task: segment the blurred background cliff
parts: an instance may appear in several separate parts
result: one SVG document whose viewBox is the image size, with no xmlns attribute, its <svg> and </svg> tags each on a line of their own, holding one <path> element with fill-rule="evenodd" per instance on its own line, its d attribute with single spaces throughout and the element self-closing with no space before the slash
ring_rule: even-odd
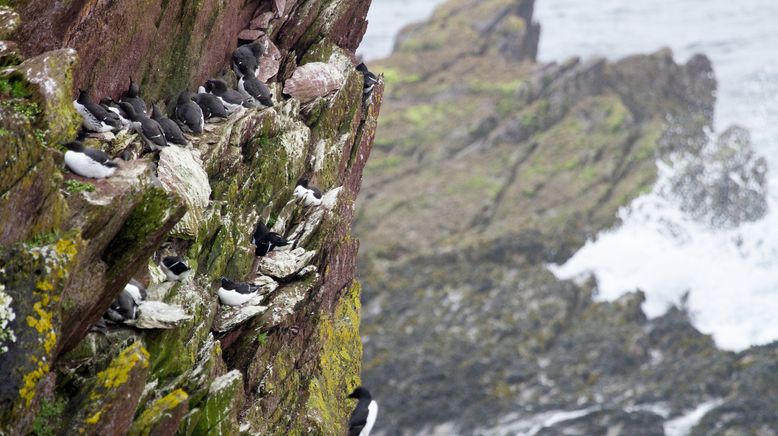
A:
<svg viewBox="0 0 778 436">
<path fill-rule="evenodd" d="M 361 240 L 359 270 L 364 286 L 362 332 L 365 354 L 362 378 L 382 404 L 377 430 L 383 434 L 775 435 L 778 431 L 778 295 L 775 177 L 778 99 L 777 3 L 767 0 L 728 2 L 669 1 L 477 0 L 424 1 L 376 0 L 370 10 L 368 33 L 359 50 L 385 78 L 387 88 L 377 136 L 359 200 L 356 232 Z"/>
</svg>

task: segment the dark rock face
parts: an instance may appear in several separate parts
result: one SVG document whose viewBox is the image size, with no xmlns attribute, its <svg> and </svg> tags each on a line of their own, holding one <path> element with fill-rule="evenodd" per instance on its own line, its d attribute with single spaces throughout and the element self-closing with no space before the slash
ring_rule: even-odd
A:
<svg viewBox="0 0 778 436">
<path fill-rule="evenodd" d="M 711 338 L 694 329 L 684 308 L 673 308 L 657 319 L 648 319 L 641 309 L 644 295 L 637 290 L 613 302 L 596 302 L 597 280 L 560 281 L 546 268 L 549 262 L 562 263 L 599 232 L 617 224 L 617 209 L 653 186 L 657 175 L 656 160 L 681 155 L 696 163 L 708 160 L 706 131 L 712 126 L 716 84 L 709 59 L 696 55 L 684 65 L 676 63 L 668 50 L 612 62 L 598 59 L 543 65 L 531 63 L 537 42 L 531 21 L 532 1 L 450 1 L 439 8 L 428 23 L 411 26 L 399 38 L 394 55 L 371 67 L 384 74 L 389 85 L 356 227 L 362 241 L 360 274 L 364 283 L 365 382 L 382 405 L 377 433 L 454 435 L 577 434 L 662 435 L 699 406 L 704 417 L 692 431 L 748 434 L 777 427 L 774 390 L 755 386 L 776 386 L 776 372 L 769 376 L 777 344 L 736 354 L 719 350 Z M 712 148 L 722 156 L 718 170 L 691 171 L 694 182 L 683 186 L 698 193 L 699 202 L 715 206 L 700 219 L 744 219 L 759 216 L 763 167 L 734 130 Z M 740 174 L 754 192 L 725 180 L 725 172 Z M 512 47 L 535 46 L 515 56 L 498 41 L 511 41 Z M 477 44 L 482 39 L 490 42 L 486 50 Z M 463 45 L 447 44 L 457 38 Z"/>
<path fill-rule="evenodd" d="M 30 59 L 12 59 L 0 75 L 0 154 L 0 331 L 1 404 L 0 433 L 173 434 L 343 434 L 352 404 L 344 398 L 358 384 L 361 361 L 359 283 L 354 280 L 358 241 L 350 236 L 354 204 L 372 145 L 382 99 L 383 83 L 364 99 L 362 74 L 353 67 L 354 50 L 363 36 L 368 1 L 306 1 L 268 2 L 15 2 L 19 16 L 0 6 L 0 36 L 12 35 Z M 110 179 L 86 180 L 63 169 L 60 145 L 73 139 L 81 120 L 71 105 L 74 87 L 90 87 L 94 96 L 113 95 L 127 87 L 128 74 L 141 81 L 143 97 L 162 98 L 225 70 L 240 31 L 250 28 L 272 48 L 264 61 L 281 68 L 268 77 L 277 104 L 271 109 L 241 109 L 220 124 L 211 124 L 186 147 L 168 147 L 156 156 L 141 156 L 142 142 L 131 132 L 87 138 L 86 145 L 133 159 L 118 162 L 119 169 Z M 133 276 L 145 284 L 152 302 L 184 314 L 168 324 L 144 317 L 135 327 L 113 326 L 106 335 L 87 333 Z M 337 89 L 306 104 L 279 93 L 298 66 L 313 62 L 328 63 L 344 77 Z M 254 275 L 251 233 L 258 220 L 271 223 L 273 230 L 295 237 L 291 253 L 264 258 L 271 270 L 292 271 L 281 278 Z M 239 281 L 263 280 L 274 285 L 237 316 L 218 304 L 219 278 L 224 275 Z M 291 199 L 295 183 L 306 176 L 325 192 L 320 208 L 303 209 Z M 169 255 L 184 256 L 193 271 L 182 282 L 166 282 L 157 262 Z M 300 265 L 288 264 L 302 250 Z"/>
</svg>

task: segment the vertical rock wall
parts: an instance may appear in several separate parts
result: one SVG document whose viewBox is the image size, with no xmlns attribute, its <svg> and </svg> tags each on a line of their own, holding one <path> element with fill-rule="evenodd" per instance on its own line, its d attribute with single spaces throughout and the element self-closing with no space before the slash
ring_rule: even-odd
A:
<svg viewBox="0 0 778 436">
<path fill-rule="evenodd" d="M 345 396 L 358 384 L 361 355 L 359 335 L 360 288 L 354 277 L 358 242 L 350 235 L 354 203 L 374 137 L 383 89 L 381 85 L 365 100 L 362 94 L 362 75 L 354 69 L 354 51 L 364 32 L 368 1 L 189 1 L 149 2 L 11 2 L 15 12 L 1 6 L 4 29 L 1 56 L 6 67 L 0 70 L 0 137 L 10 145 L 0 152 L 0 212 L 4 219 L 0 237 L 0 328 L 2 380 L 0 430 L 9 434 L 103 433 L 108 429 L 117 434 L 336 434 L 343 433 L 351 403 Z M 80 121 L 70 105 L 75 87 L 90 88 L 93 96 L 118 95 L 130 75 L 140 80 L 146 100 L 160 100 L 229 68 L 227 61 L 239 39 L 267 38 L 274 50 L 278 73 L 268 78 L 277 102 L 272 109 L 239 111 L 223 123 L 215 124 L 185 148 L 171 147 L 162 153 L 120 163 L 118 174 L 104 181 L 83 181 L 63 169 L 61 144 L 73 138 Z M 253 248 L 250 234 L 260 218 L 296 242 L 286 257 L 305 252 L 298 264 L 263 262 L 264 271 L 273 271 L 275 287 L 251 311 L 218 306 L 218 278 L 252 279 Z M 174 329 L 112 328 L 108 335 L 87 333 L 132 276 L 150 285 L 150 299 L 180 306 L 186 315 Z M 306 103 L 282 95 L 279 89 L 299 64 L 325 61 L 340 71 L 345 80 L 336 92 Z M 156 261 L 171 253 L 185 256 L 195 271 L 181 283 L 163 283 Z M 306 210 L 291 200 L 295 182 L 305 175 L 326 192 L 324 206 Z M 89 142 L 113 154 L 139 143 L 134 136 L 121 134 L 115 140 Z"/>
</svg>

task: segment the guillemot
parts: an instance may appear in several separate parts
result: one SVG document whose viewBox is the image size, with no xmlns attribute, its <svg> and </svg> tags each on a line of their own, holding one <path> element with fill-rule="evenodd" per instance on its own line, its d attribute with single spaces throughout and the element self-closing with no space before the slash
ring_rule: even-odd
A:
<svg viewBox="0 0 778 436">
<path fill-rule="evenodd" d="M 355 389 L 347 398 L 358 399 L 358 402 L 349 419 L 349 436 L 369 436 L 376 421 L 378 410 L 378 404 L 373 400 L 369 391 L 365 388 L 360 386 Z"/>
<path fill-rule="evenodd" d="M 269 230 L 264 223 L 260 221 L 255 229 L 252 240 L 252 244 L 256 245 L 255 255 L 261 257 L 266 255 L 275 248 L 285 246 L 290 243 L 280 235 Z"/>
<path fill-rule="evenodd" d="M 102 151 L 86 147 L 79 141 L 74 141 L 65 145 L 68 150 L 65 154 L 64 159 L 65 164 L 71 171 L 80 176 L 99 179 L 109 177 L 114 174 L 119 165 L 111 159 L 109 155 Z"/>
<path fill-rule="evenodd" d="M 198 104 L 193 101 L 193 94 L 188 91 L 182 91 L 177 98 L 177 104 L 175 113 L 177 121 L 183 130 L 192 133 L 199 134 L 203 132 L 204 126 L 204 115 L 202 110 Z"/>
<path fill-rule="evenodd" d="M 259 286 L 248 283 L 236 283 L 222 276 L 221 281 L 221 286 L 218 292 L 219 298 L 222 304 L 233 306 L 238 306 L 250 300 L 258 294 Z"/>
<path fill-rule="evenodd" d="M 182 131 L 176 122 L 164 116 L 156 104 L 152 104 L 152 119 L 158 123 L 162 129 L 166 140 L 175 144 L 184 145 L 188 143 Z"/>
</svg>

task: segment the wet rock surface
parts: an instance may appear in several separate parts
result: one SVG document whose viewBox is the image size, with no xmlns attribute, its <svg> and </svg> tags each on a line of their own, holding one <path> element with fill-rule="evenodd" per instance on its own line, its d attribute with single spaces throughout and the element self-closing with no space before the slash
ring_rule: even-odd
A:
<svg viewBox="0 0 778 436">
<path fill-rule="evenodd" d="M 547 263 L 562 263 L 601 231 L 617 225 L 617 209 L 653 187 L 658 164 L 681 154 L 688 158 L 690 183 L 683 182 L 678 189 L 691 189 L 702 220 L 728 225 L 759 216 L 764 197 L 762 164 L 736 129 L 711 145 L 706 134 L 712 126 L 715 84 L 710 61 L 697 55 L 684 64 L 676 63 L 669 49 L 616 61 L 571 59 L 562 63 L 533 64 L 537 43 L 531 0 L 474 2 L 455 0 L 443 4 L 426 23 L 411 26 L 400 35 L 393 56 L 370 66 L 388 82 L 382 120 L 368 167 L 356 228 L 362 242 L 360 275 L 364 284 L 363 340 L 365 345 L 364 381 L 382 406 L 376 434 L 490 435 L 641 434 L 696 434 L 754 434 L 776 428 L 775 390 L 756 387 L 777 385 L 773 366 L 776 344 L 736 353 L 719 350 L 711 337 L 695 330 L 684 307 L 671 308 L 660 318 L 647 319 L 641 308 L 644 297 L 638 289 L 613 302 L 596 302 L 597 280 L 559 281 L 547 267 Z M 698 164 L 717 156 L 714 165 L 701 169 Z M 462 44 L 447 44 L 454 37 Z"/>
<path fill-rule="evenodd" d="M 0 342 L 4 382 L 0 431 L 18 435 L 42 428 L 57 432 L 153 434 L 252 434 L 343 433 L 351 405 L 343 397 L 358 384 L 362 350 L 359 338 L 359 285 L 354 281 L 357 241 L 350 234 L 354 203 L 377 123 L 383 87 L 363 99 L 361 74 L 354 68 L 353 53 L 364 31 L 368 1 L 302 2 L 201 2 L 197 4 L 166 2 L 136 8 L 137 4 L 56 4 L 28 2 L 16 8 L 22 22 L 12 36 L 26 56 L 0 73 L 15 92 L 0 92 L 0 137 L 9 144 L 0 151 L 0 218 L 11 224 L 0 229 Z M 277 71 L 270 79 L 276 103 L 272 109 L 242 109 L 220 124 L 208 124 L 205 134 L 190 137 L 186 147 L 172 146 L 158 153 L 142 154 L 143 144 L 134 133 L 91 135 L 84 143 L 115 156 L 126 156 L 113 178 L 86 180 L 63 169 L 60 143 L 73 139 L 79 121 L 71 102 L 75 87 L 90 88 L 94 96 L 117 96 L 130 74 L 141 83 L 142 95 L 153 102 L 225 69 L 239 34 L 256 17 L 264 17 L 253 24 L 266 40 L 264 64 Z M 316 100 L 316 112 L 303 111 L 302 102 L 279 93 L 303 57 L 309 62 L 333 61 L 343 79 L 338 88 Z M 298 245 L 289 248 L 290 258 L 271 268 L 283 281 L 255 275 L 251 233 L 260 218 L 285 235 L 295 232 Z M 141 304 L 135 321 L 109 327 L 106 334 L 88 332 L 132 277 L 147 286 L 149 299 Z M 217 293 L 221 276 L 263 284 L 258 300 L 232 311 L 219 307 Z M 331 195 L 326 206 L 306 209 L 292 201 L 295 182 L 306 176 Z M 157 263 L 169 255 L 183 256 L 193 271 L 179 282 L 167 282 Z M 127 41 L 120 32 L 105 33 L 133 22 L 138 31 Z"/>
</svg>

